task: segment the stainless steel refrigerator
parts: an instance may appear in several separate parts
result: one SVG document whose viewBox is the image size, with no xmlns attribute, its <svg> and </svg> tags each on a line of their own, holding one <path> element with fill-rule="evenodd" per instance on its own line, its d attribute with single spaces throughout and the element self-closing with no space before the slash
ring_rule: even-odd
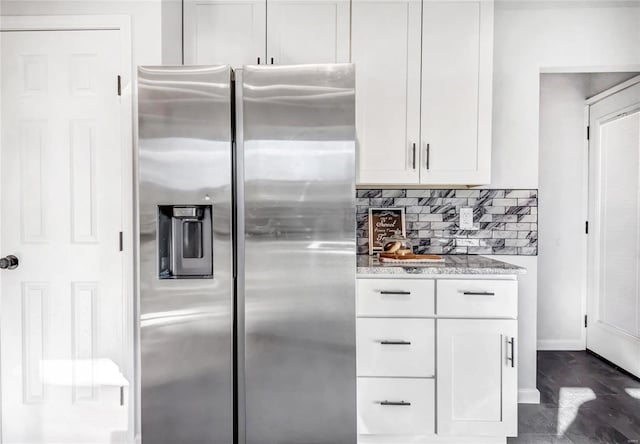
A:
<svg viewBox="0 0 640 444">
<path fill-rule="evenodd" d="M 298 66 L 248 66 L 235 71 L 228 66 L 139 67 L 138 74 L 138 97 L 139 341 L 140 429 L 143 444 L 356 444 L 355 299 L 355 101 L 353 65 L 302 65 Z"/>
</svg>

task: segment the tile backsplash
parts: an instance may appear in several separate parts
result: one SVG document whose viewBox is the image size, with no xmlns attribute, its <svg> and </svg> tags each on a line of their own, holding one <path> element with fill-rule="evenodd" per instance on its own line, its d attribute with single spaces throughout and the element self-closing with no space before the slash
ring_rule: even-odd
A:
<svg viewBox="0 0 640 444">
<path fill-rule="evenodd" d="M 537 256 L 538 234 L 537 222 L 538 214 L 538 191 L 533 189 L 363 189 L 358 189 L 356 193 L 358 250 L 358 254 L 368 254 L 368 208 L 404 207 L 407 233 L 407 237 L 412 238 L 415 254 L 471 254 L 522 255 Z M 474 230 L 460 230 L 459 225 L 459 215 L 461 207 L 472 207 L 474 216 Z"/>
</svg>

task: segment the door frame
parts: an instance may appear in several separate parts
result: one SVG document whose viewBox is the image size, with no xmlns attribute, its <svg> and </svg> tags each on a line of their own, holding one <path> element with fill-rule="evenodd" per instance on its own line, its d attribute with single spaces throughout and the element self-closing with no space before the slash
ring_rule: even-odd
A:
<svg viewBox="0 0 640 444">
<path fill-rule="evenodd" d="M 131 30 L 131 18 L 127 15 L 75 15 L 43 16 L 0 16 L 0 42 L 4 32 L 37 31 L 49 32 L 62 31 L 92 31 L 107 30 L 118 31 L 121 57 L 121 92 L 120 105 L 121 145 L 122 161 L 121 167 L 122 175 L 122 214 L 121 229 L 123 233 L 122 263 L 124 316 L 129 322 L 125 322 L 123 345 L 125 355 L 130 357 L 126 370 L 131 379 L 128 393 L 129 413 L 129 432 L 128 441 L 133 442 L 138 430 L 137 424 L 138 398 L 136 379 L 137 369 L 135 355 L 135 327 L 134 322 L 136 314 L 135 297 L 135 237 L 134 226 L 134 169 L 133 98 Z M 2 430 L 0 421 L 0 444 L 2 441 Z M 118 83 L 114 78 L 114 94 Z M 2 406 L 0 401 L 0 415 L 2 412 Z M 119 242 L 114 237 L 113 242 Z"/>
<path fill-rule="evenodd" d="M 589 223 L 588 232 L 586 238 L 586 291 L 583 295 L 582 304 L 585 317 L 585 327 L 582 331 L 581 340 L 586 350 L 588 330 L 587 324 L 591 324 L 592 320 L 588 319 L 588 315 L 596 312 L 600 309 L 595 306 L 599 283 L 599 278 L 595 272 L 595 268 L 600 262 L 600 251 L 599 242 L 601 234 L 599 225 L 594 219 L 593 223 Z M 591 214 L 597 221 L 600 217 L 600 209 L 597 204 L 592 181 L 592 163 L 591 156 L 593 147 L 591 143 L 593 139 L 585 135 L 585 145 L 584 176 L 586 209 L 585 220 L 591 222 Z M 585 133 L 590 126 L 591 106 L 621 91 L 640 83 L 640 74 L 626 81 L 612 87 L 592 97 L 585 100 L 584 116 L 585 126 Z"/>
</svg>

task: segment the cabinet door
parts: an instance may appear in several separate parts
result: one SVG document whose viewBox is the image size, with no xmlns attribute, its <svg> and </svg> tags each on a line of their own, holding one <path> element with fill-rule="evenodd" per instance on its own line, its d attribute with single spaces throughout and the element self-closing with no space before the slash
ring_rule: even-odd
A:
<svg viewBox="0 0 640 444">
<path fill-rule="evenodd" d="M 489 1 L 471 1 L 467 2 L 424 2 L 422 50 L 422 106 L 421 125 L 422 155 L 420 182 L 424 184 L 477 184 L 490 183 L 493 22 L 493 3 Z"/>
<path fill-rule="evenodd" d="M 420 84 L 421 1 L 396 1 L 352 0 L 352 61 L 356 66 L 356 126 L 359 151 L 358 184 L 418 184 L 419 180 Z"/>
<path fill-rule="evenodd" d="M 437 321 L 437 395 L 438 433 L 444 435 L 489 436 L 515 436 L 517 429 L 517 361 L 516 348 L 517 320 L 488 320 L 446 319 Z"/>
<path fill-rule="evenodd" d="M 235 68 L 241 67 L 245 64 L 265 63 L 266 39 L 266 0 L 186 0 L 184 4 L 184 58 L 185 64 L 200 64 L 219 65 L 228 64 Z"/>
<path fill-rule="evenodd" d="M 284 65 L 295 64 L 343 63 L 349 62 L 349 39 L 350 5 L 349 0 L 268 0 L 267 27 L 267 51 L 268 63 Z"/>
</svg>

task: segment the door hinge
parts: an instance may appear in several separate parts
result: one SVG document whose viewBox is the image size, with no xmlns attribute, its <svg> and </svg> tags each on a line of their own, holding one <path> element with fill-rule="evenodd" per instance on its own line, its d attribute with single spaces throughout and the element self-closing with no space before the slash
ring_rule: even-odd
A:
<svg viewBox="0 0 640 444">
<path fill-rule="evenodd" d="M 119 251 L 123 251 L 123 231 L 119 232 Z"/>
<path fill-rule="evenodd" d="M 584 327 L 587 328 L 588 324 L 588 317 L 585 313 L 584 318 Z"/>
<path fill-rule="evenodd" d="M 121 96 L 122 91 L 121 86 L 121 77 L 119 74 L 117 77 L 117 92 L 118 96 Z"/>
<path fill-rule="evenodd" d="M 587 126 L 587 140 L 590 140 L 590 126 Z"/>
<path fill-rule="evenodd" d="M 587 221 L 585 221 L 585 234 L 588 234 L 589 232 L 589 222 Z"/>
</svg>

